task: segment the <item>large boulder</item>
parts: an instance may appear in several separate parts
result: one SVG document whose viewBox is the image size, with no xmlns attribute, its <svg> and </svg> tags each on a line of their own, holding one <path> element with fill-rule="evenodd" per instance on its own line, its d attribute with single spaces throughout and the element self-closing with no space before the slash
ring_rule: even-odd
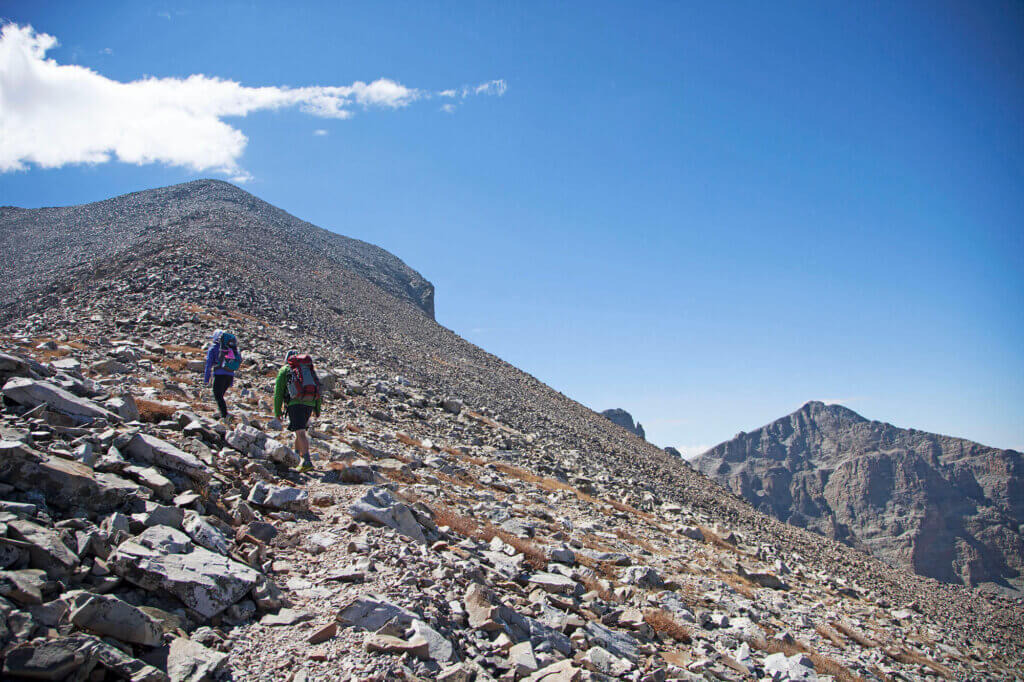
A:
<svg viewBox="0 0 1024 682">
<path fill-rule="evenodd" d="M 32 374 L 29 363 L 24 359 L 4 353 L 0 353 L 0 381 L 4 382 L 13 377 L 31 377 Z"/>
<path fill-rule="evenodd" d="M 337 620 L 341 625 L 356 627 L 373 632 L 380 629 L 389 623 L 402 629 L 412 629 L 416 640 L 426 647 L 426 656 L 443 663 L 451 660 L 454 654 L 452 643 L 423 620 L 414 612 L 394 604 L 378 595 L 371 594 L 359 597 L 352 601 L 339 612 Z"/>
<path fill-rule="evenodd" d="M 64 543 L 60 535 L 52 529 L 35 524 L 25 520 L 13 520 L 7 523 L 9 537 L 28 543 L 28 550 L 32 567 L 44 570 L 51 578 L 56 579 L 69 576 L 79 564 L 79 558 Z"/>
<path fill-rule="evenodd" d="M 39 452 L 21 442 L 2 440 L 0 444 L 0 481 L 7 483 L 22 491 L 41 493 L 49 504 L 60 509 L 85 509 L 100 512 L 109 512 L 121 507 L 129 498 L 141 494 L 146 495 L 139 486 L 115 475 L 95 472 L 86 465 Z"/>
<path fill-rule="evenodd" d="M 114 596 L 86 593 L 78 594 L 74 599 L 70 616 L 71 622 L 80 628 L 105 636 L 112 637 L 121 641 L 148 646 L 158 646 L 162 641 L 163 630 L 159 622 L 138 608 Z"/>
<path fill-rule="evenodd" d="M 188 607 L 207 618 L 217 615 L 241 599 L 260 581 L 262 574 L 246 565 L 232 560 L 227 557 L 193 545 L 183 533 L 167 528 L 185 539 L 177 544 L 155 544 L 156 550 L 135 541 L 128 541 L 121 544 L 108 560 L 108 566 L 117 574 L 144 589 L 169 593 L 178 598 Z M 154 527 L 147 530 L 144 534 L 158 530 Z"/>
<path fill-rule="evenodd" d="M 84 421 L 90 421 L 96 419 L 105 419 L 112 423 L 120 421 L 120 417 L 113 412 L 90 400 L 78 396 L 50 382 L 23 377 L 13 377 L 5 383 L 2 390 L 6 397 L 16 403 L 30 408 L 43 404 L 56 411 Z"/>
<path fill-rule="evenodd" d="M 148 434 L 137 433 L 132 438 L 127 447 L 127 452 L 130 457 L 138 461 L 158 466 L 185 474 L 197 481 L 202 482 L 208 481 L 212 475 L 211 469 L 194 455 L 184 451 L 172 444 Z"/>
<path fill-rule="evenodd" d="M 167 662 L 167 669 L 172 682 L 208 682 L 219 677 L 226 670 L 228 663 L 228 655 L 206 647 L 199 643 L 186 638 L 178 638 L 173 640 L 170 646 Z"/>
<path fill-rule="evenodd" d="M 254 485 L 247 499 L 248 502 L 265 508 L 285 510 L 289 509 L 302 510 L 308 506 L 308 494 L 304 489 L 284 486 L 279 486 L 258 481 Z"/>
<path fill-rule="evenodd" d="M 134 398 L 130 393 L 114 398 L 106 402 L 107 408 L 117 413 L 120 417 L 126 421 L 136 421 L 140 419 L 140 413 L 136 402 Z"/>
<path fill-rule="evenodd" d="M 398 501 L 384 488 L 374 487 L 367 491 L 365 495 L 350 506 L 349 511 L 355 520 L 369 521 L 390 527 L 421 544 L 426 544 L 426 539 L 423 529 L 408 506 Z"/>
</svg>

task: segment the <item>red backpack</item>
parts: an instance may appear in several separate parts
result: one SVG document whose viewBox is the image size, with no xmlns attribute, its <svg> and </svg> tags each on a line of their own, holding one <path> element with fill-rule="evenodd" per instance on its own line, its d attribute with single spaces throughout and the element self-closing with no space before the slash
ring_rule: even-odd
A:
<svg viewBox="0 0 1024 682">
<path fill-rule="evenodd" d="M 316 400 L 320 395 L 320 382 L 314 369 L 311 357 L 307 354 L 293 356 L 287 360 L 290 371 L 288 387 L 289 398 L 293 400 Z"/>
</svg>

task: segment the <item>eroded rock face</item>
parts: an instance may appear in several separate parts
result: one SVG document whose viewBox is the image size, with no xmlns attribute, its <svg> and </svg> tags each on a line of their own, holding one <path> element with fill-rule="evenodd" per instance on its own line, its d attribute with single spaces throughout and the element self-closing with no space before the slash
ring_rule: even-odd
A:
<svg viewBox="0 0 1024 682">
<path fill-rule="evenodd" d="M 631 414 L 625 410 L 617 408 L 601 411 L 600 414 L 609 420 L 643 439 L 645 438 L 645 432 L 639 421 L 635 422 Z"/>
<path fill-rule="evenodd" d="M 719 480 L 759 509 L 795 525 L 814 530 L 870 552 L 886 560 L 942 581 L 975 585 L 985 583 L 1024 586 L 1024 538 L 1020 533 L 1024 519 L 1024 461 L 1018 451 L 993 449 L 973 442 L 867 420 L 843 406 L 811 402 L 796 412 L 751 433 L 743 433 L 699 457 L 693 464 L 701 471 Z"/>
</svg>

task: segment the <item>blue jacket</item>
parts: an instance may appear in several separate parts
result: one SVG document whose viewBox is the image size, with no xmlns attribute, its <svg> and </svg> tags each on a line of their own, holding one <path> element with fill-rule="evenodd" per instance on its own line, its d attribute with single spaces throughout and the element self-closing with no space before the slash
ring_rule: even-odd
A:
<svg viewBox="0 0 1024 682">
<path fill-rule="evenodd" d="M 234 376 L 234 372 L 230 370 L 218 367 L 214 368 L 220 358 L 220 347 L 219 343 L 212 343 L 207 352 L 204 373 L 204 383 L 208 383 L 211 378 L 211 370 L 213 375 L 219 375 Z"/>
</svg>

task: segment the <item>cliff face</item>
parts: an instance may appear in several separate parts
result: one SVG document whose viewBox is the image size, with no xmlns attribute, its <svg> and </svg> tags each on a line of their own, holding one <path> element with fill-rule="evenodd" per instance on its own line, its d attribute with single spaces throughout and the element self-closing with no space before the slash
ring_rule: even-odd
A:
<svg viewBox="0 0 1024 682">
<path fill-rule="evenodd" d="M 612 408 L 614 409 L 603 410 L 600 414 L 609 420 L 645 440 L 645 432 L 642 426 L 638 421 L 634 422 L 632 415 L 628 412 L 620 408 Z"/>
<path fill-rule="evenodd" d="M 868 420 L 842 406 L 811 402 L 796 412 L 752 432 L 743 433 L 700 456 L 693 465 L 718 480 L 762 510 L 782 520 L 823 533 L 913 571 L 947 582 L 977 585 L 985 583 L 1021 587 L 1024 568 L 1024 540 L 1020 534 L 1024 517 L 1024 466 L 1019 452 L 987 447 L 974 442 Z"/>
</svg>

